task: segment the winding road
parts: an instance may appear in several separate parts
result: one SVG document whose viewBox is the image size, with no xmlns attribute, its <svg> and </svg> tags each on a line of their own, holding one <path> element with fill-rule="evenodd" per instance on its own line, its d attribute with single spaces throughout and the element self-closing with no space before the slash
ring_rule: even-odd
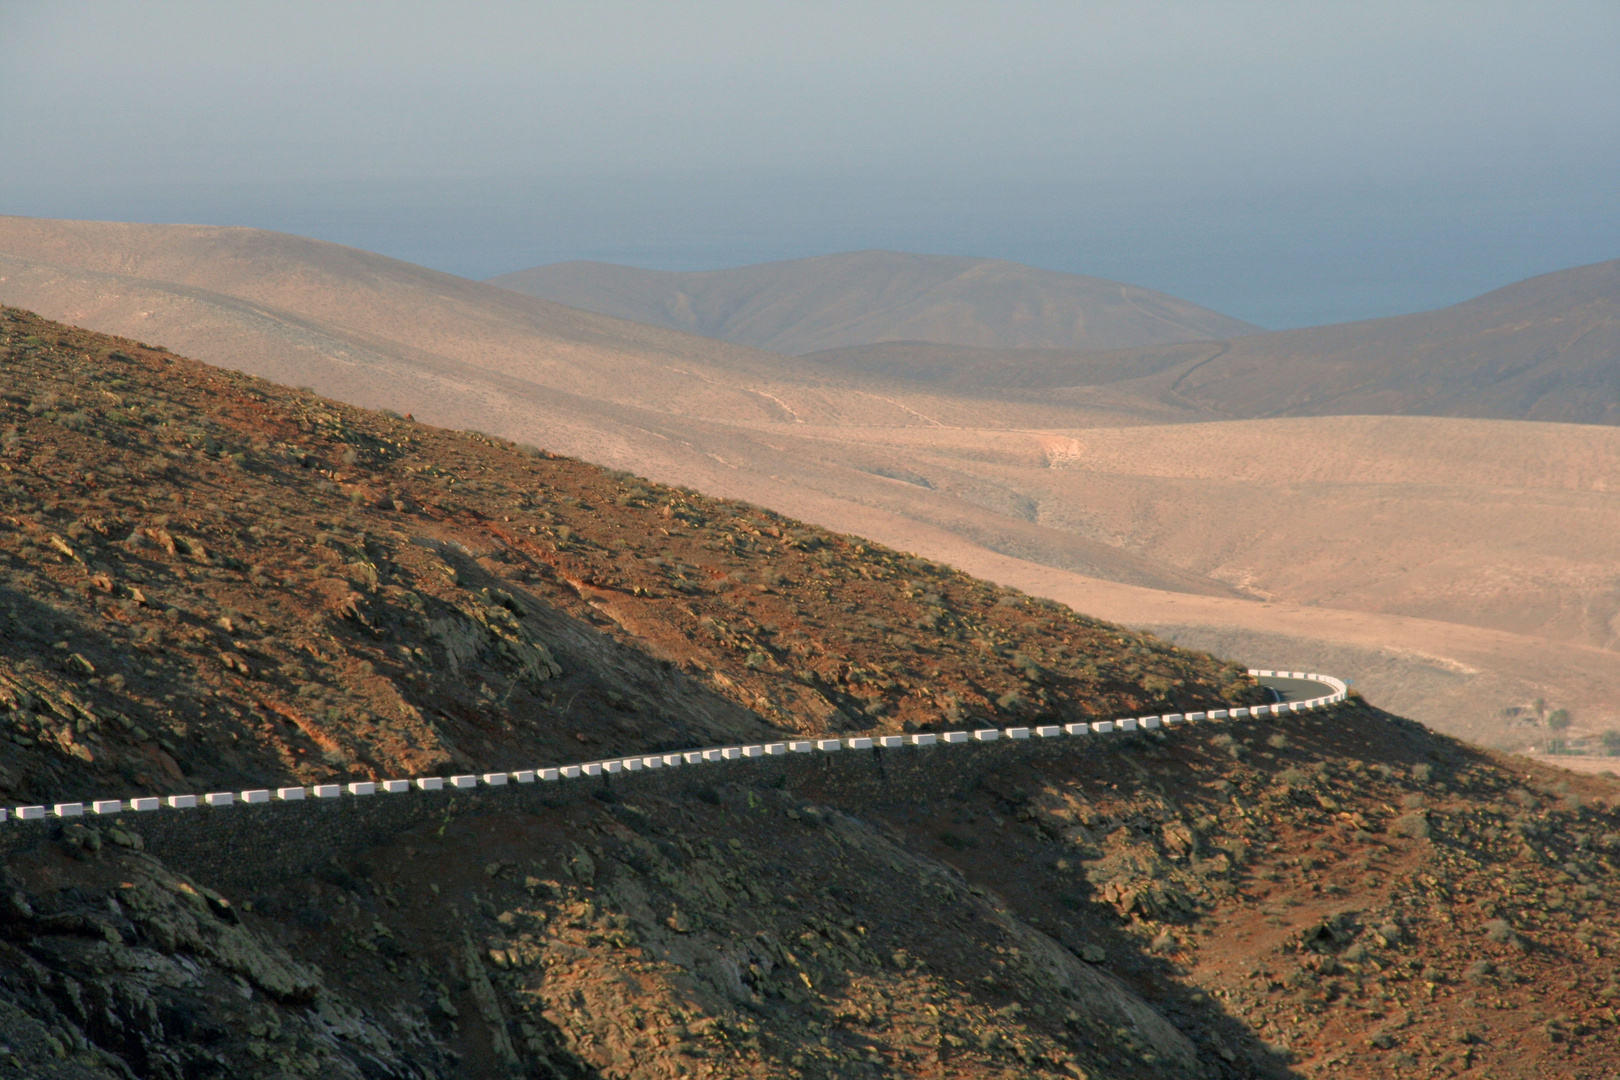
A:
<svg viewBox="0 0 1620 1080">
<path fill-rule="evenodd" d="M 563 782 L 583 778 L 800 753 L 875 750 L 1006 740 L 1113 737 L 1200 722 L 1283 716 L 1329 708 L 1347 699 L 1348 687 L 1342 680 L 1318 673 L 1254 670 L 1248 673 L 1275 696 L 1272 704 L 1201 712 L 1177 713 L 1069 724 L 899 735 L 832 738 L 717 747 L 601 760 L 567 765 L 478 774 L 218 792 L 201 795 L 171 795 L 0 808 L 0 822 L 33 822 L 53 819 L 190 809 L 200 806 L 223 807 L 307 799 L 347 798 L 521 784 Z"/>
</svg>

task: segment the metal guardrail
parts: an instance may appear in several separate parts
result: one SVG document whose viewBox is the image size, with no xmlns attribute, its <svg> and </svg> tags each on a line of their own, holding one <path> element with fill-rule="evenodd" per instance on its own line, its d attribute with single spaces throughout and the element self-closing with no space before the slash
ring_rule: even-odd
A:
<svg viewBox="0 0 1620 1080">
<path fill-rule="evenodd" d="M 1210 720 L 1278 717 L 1326 708 L 1346 700 L 1349 686 L 1339 678 L 1315 673 L 1251 670 L 1249 675 L 1318 682 L 1330 688 L 1332 693 L 1304 701 L 1216 710 L 1031 727 L 990 728 L 953 732 L 798 740 L 706 748 L 660 754 L 638 755 L 565 765 L 484 773 L 217 792 L 205 794 L 57 803 L 52 806 L 0 807 L 0 822 L 190 809 L 202 805 L 215 807 L 392 794 L 535 783 L 558 783 L 574 779 L 793 754 L 872 749 L 895 749 L 970 742 L 1104 736 L 1164 728 Z"/>
</svg>

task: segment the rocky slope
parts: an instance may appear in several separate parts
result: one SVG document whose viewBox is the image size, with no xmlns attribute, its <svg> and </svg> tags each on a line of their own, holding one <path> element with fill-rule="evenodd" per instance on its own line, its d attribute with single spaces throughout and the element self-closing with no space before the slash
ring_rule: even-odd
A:
<svg viewBox="0 0 1620 1080">
<path fill-rule="evenodd" d="M 1243 671 L 903 555 L 776 516 L 473 434 L 441 431 L 11 313 L 0 341 L 7 376 L 0 422 L 0 554 L 6 561 L 3 607 L 15 630 L 0 647 L 12 738 L 0 751 L 0 788 L 25 801 L 259 781 L 415 775 L 456 768 L 521 766 L 638 749 L 670 749 L 791 731 L 911 730 L 969 721 L 1060 720 L 1252 698 L 1257 692 Z"/>
<path fill-rule="evenodd" d="M 663 788 L 560 800 L 533 811 L 454 814 L 294 865 L 264 867 L 273 850 L 234 850 L 206 861 L 154 857 L 136 819 L 88 819 L 13 839 L 0 884 L 0 1067 L 25 1077 L 952 1076 L 1606 1076 L 1617 1068 L 1613 896 L 1620 827 L 1612 778 L 1575 778 L 1483 753 L 1357 703 L 1329 716 L 1214 726 L 1045 756 L 1004 753 L 924 791 L 716 770 Z M 795 732 L 884 731 L 1104 715 L 1258 699 L 1240 670 L 906 556 L 776 516 L 470 434 L 432 429 L 9 311 L 0 316 L 0 600 L 11 631 L 0 645 L 5 802 L 496 768 Z"/>
</svg>

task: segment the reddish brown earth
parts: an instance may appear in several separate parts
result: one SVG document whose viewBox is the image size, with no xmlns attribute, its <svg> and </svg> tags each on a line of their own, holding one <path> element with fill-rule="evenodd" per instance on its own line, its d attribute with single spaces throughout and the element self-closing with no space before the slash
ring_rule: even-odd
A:
<svg viewBox="0 0 1620 1080">
<path fill-rule="evenodd" d="M 919 802 L 805 782 L 778 788 L 717 772 L 705 783 L 527 812 L 466 815 L 382 837 L 355 857 L 284 868 L 279 884 L 224 892 L 150 856 L 130 821 L 79 823 L 6 861 L 0 886 L 0 1067 L 28 1077 L 829 1076 L 1010 1077 L 1356 1076 L 1608 1077 L 1620 1066 L 1613 898 L 1620 848 L 1620 785 L 1471 748 L 1357 701 L 1330 715 L 1172 731 L 1060 759 L 1003 765 Z M 535 764 L 797 731 L 873 731 L 1114 714 L 1255 698 L 1236 668 L 849 536 L 481 436 L 433 429 L 7 310 L 0 318 L 0 601 L 10 631 L 0 645 L 5 803 Z"/>
<path fill-rule="evenodd" d="M 1257 693 L 1243 671 L 920 560 L 780 517 L 474 434 L 443 431 L 18 315 L 8 322 L 4 413 L 0 413 L 0 548 L 8 567 L 3 603 L 16 629 L 0 652 L 75 724 L 28 721 L 0 758 L 0 785 L 34 801 L 269 778 L 381 777 L 485 766 L 513 768 L 646 747 L 672 749 L 787 731 L 912 730 L 956 722 L 1058 721 L 1244 699 Z"/>
</svg>

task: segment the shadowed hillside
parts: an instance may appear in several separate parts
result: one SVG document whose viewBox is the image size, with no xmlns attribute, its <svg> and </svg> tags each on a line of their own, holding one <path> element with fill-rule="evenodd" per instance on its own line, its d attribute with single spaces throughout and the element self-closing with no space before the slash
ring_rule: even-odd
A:
<svg viewBox="0 0 1620 1080">
<path fill-rule="evenodd" d="M 1111 660 L 1124 632 L 918 560 L 814 529 L 757 508 L 722 502 L 486 437 L 453 433 L 335 403 L 17 315 L 7 320 L 4 413 L 6 602 L 16 630 L 0 650 L 79 703 L 49 707 L 122 718 L 115 724 L 0 747 L 0 785 L 33 802 L 145 787 L 230 785 L 275 776 L 298 780 L 505 767 L 542 755 L 565 760 L 598 743 L 602 751 L 762 738 L 772 723 L 784 731 L 924 730 L 954 720 L 1066 719 L 1201 704 L 1213 688 L 1250 695 L 1247 676 L 1141 638 L 1142 658 L 1120 667 Z M 252 694 L 252 714 L 225 707 L 180 717 L 164 697 L 184 688 L 199 701 L 231 686 Z M 636 715 L 589 733 L 570 730 L 570 718 L 605 710 Z M 475 672 L 480 692 L 463 696 Z"/>
<path fill-rule="evenodd" d="M 0 1067 L 30 1079 L 543 1077 L 1078 1077 L 1100 1080 L 1392 1075 L 1605 1076 L 1619 1064 L 1610 1003 L 1620 992 L 1613 925 L 1620 785 L 1487 754 L 1354 700 L 1330 713 L 1124 736 L 845 753 L 790 769 L 745 762 L 564 790 L 501 803 L 447 794 L 443 818 L 331 842 L 175 843 L 176 829 L 230 836 L 273 806 L 0 824 Z M 8 310 L 0 312 L 0 598 L 10 631 L 0 646 L 0 784 L 8 802 L 524 766 L 791 732 L 883 731 L 1137 712 L 1259 697 L 1242 669 L 848 536 L 481 435 L 431 428 Z"/>
<path fill-rule="evenodd" d="M 577 262 L 541 267 L 493 278 L 491 282 L 529 295 L 624 318 L 791 354 L 885 341 L 914 340 L 970 346 L 1012 348 L 1103 348 L 1228 337 L 1258 328 L 1158 292 L 1103 279 L 1041 270 L 1000 260 L 868 251 L 701 272 L 661 272 L 603 263 Z"/>
<path fill-rule="evenodd" d="M 811 357 L 834 370 L 873 373 L 959 389 L 1044 394 L 1063 388 L 1110 385 L 1118 392 L 1222 417 L 1390 414 L 1514 419 L 1612 425 L 1620 422 L 1620 260 L 1553 273 L 1510 285 L 1461 304 L 1431 312 L 1331 326 L 1248 335 L 1231 340 L 1106 351 L 974 349 L 909 342 L 830 350 Z"/>
</svg>

